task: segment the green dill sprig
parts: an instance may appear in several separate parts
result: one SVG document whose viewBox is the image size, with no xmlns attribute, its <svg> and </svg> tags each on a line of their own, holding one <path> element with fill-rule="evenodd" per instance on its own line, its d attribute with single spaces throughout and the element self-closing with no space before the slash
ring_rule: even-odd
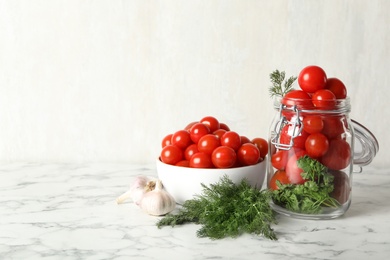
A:
<svg viewBox="0 0 390 260">
<path fill-rule="evenodd" d="M 273 240 L 277 239 L 276 235 L 271 227 L 271 224 L 276 224 L 275 214 L 269 204 L 271 197 L 271 193 L 267 190 L 260 190 L 251 187 L 245 179 L 239 184 L 235 184 L 225 175 L 218 183 L 207 186 L 202 184 L 203 190 L 202 194 L 197 196 L 193 199 L 185 201 L 177 214 L 168 214 L 157 222 L 157 227 L 168 226 L 174 226 L 189 223 L 201 224 L 201 228 L 197 232 L 197 237 L 207 237 L 211 239 L 221 239 L 227 237 L 236 237 L 244 233 L 249 233 L 258 235 L 262 235 L 267 238 Z"/>
<path fill-rule="evenodd" d="M 275 96 L 282 97 L 287 93 L 292 90 L 293 84 L 297 78 L 297 77 L 292 76 L 286 80 L 285 79 L 285 73 L 284 71 L 280 72 L 279 70 L 274 70 L 270 75 L 270 77 L 272 85 L 269 89 L 270 96 L 273 97 Z"/>
<path fill-rule="evenodd" d="M 317 214 L 321 213 L 324 207 L 331 207 L 335 208 L 340 206 L 339 202 L 330 195 L 334 188 L 333 181 L 334 177 L 327 172 L 327 168 L 315 159 L 313 159 L 306 155 L 298 159 L 297 164 L 303 171 L 300 175 L 306 180 L 304 184 L 285 184 L 277 183 L 279 189 L 273 191 L 272 196 L 274 203 L 294 212 L 310 214 Z"/>
</svg>

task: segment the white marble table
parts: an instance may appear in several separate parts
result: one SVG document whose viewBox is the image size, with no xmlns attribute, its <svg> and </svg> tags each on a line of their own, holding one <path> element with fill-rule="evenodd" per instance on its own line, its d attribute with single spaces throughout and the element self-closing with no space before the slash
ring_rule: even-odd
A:
<svg viewBox="0 0 390 260">
<path fill-rule="evenodd" d="M 279 216 L 279 224 L 274 226 L 279 239 L 274 242 L 261 237 L 246 235 L 234 239 L 213 240 L 195 237 L 199 226 L 192 224 L 173 228 L 169 227 L 158 229 L 155 225 L 158 218 L 147 215 L 132 203 L 116 205 L 115 198 L 126 190 L 133 178 L 139 174 L 156 175 L 154 165 L 98 164 L 5 163 L 0 166 L 0 259 L 179 259 L 257 259 L 387 259 L 390 255 L 390 171 L 382 169 L 366 168 L 363 173 L 354 175 L 353 186 L 353 200 L 350 210 L 342 217 L 334 220 L 320 221 L 297 220 Z"/>
</svg>

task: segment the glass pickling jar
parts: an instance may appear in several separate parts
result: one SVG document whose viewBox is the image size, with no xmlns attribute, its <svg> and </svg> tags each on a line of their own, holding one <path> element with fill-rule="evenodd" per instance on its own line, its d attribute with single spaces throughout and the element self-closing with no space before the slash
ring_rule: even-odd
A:
<svg viewBox="0 0 390 260">
<path fill-rule="evenodd" d="M 319 109 L 313 106 L 310 100 L 292 99 L 284 98 L 275 99 L 274 106 L 276 113 L 270 128 L 267 185 L 273 192 L 271 206 L 276 212 L 293 217 L 307 219 L 332 219 L 342 215 L 350 208 L 352 189 L 352 175 L 354 171 L 361 171 L 361 167 L 368 164 L 372 161 L 379 149 L 378 143 L 374 135 L 362 125 L 350 119 L 349 115 L 351 108 L 349 97 L 343 99 L 324 101 L 329 103 Z"/>
</svg>

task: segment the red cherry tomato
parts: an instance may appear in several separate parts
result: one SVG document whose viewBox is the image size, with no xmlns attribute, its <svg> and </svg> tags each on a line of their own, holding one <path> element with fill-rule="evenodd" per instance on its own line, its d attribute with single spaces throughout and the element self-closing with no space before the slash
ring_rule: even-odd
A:
<svg viewBox="0 0 390 260">
<path fill-rule="evenodd" d="M 219 139 L 221 139 L 224 133 L 228 132 L 227 131 L 223 129 L 219 129 L 213 132 L 214 135 L 215 133 L 216 137 L 217 135 Z"/>
<path fill-rule="evenodd" d="M 199 152 L 198 147 L 198 145 L 196 144 L 192 144 L 190 145 L 185 149 L 184 154 L 184 158 L 189 161 L 194 154 Z"/>
<path fill-rule="evenodd" d="M 290 181 L 287 176 L 285 171 L 283 170 L 279 170 L 274 173 L 274 174 L 271 178 L 270 182 L 269 183 L 269 188 L 272 190 L 278 190 L 279 188 L 277 184 L 277 180 L 278 181 L 282 184 L 290 184 Z"/>
<path fill-rule="evenodd" d="M 312 100 L 309 94 L 301 90 L 293 90 L 284 95 L 284 96 L 282 100 L 282 104 L 289 106 L 292 106 L 297 105 L 298 108 L 303 109 L 309 109 L 313 107 Z M 290 114 L 295 114 L 295 112 L 284 111 L 287 115 Z"/>
<path fill-rule="evenodd" d="M 327 153 L 323 156 L 322 155 L 321 161 L 324 165 L 330 169 L 335 170 L 340 170 L 345 168 L 350 164 L 351 158 L 351 149 L 349 143 L 341 139 L 335 139 L 330 141 L 329 146 Z"/>
<path fill-rule="evenodd" d="M 308 66 L 301 70 L 299 74 L 298 79 L 298 83 L 301 89 L 306 92 L 309 93 L 313 93 L 321 89 L 325 88 L 326 83 L 327 81 L 327 77 L 325 71 L 321 68 L 317 66 Z"/>
<path fill-rule="evenodd" d="M 187 126 L 183 129 L 189 131 L 192 126 L 197 123 L 200 123 L 197 121 L 193 121 L 195 122 L 192 122 L 187 125 L 185 125 Z"/>
<path fill-rule="evenodd" d="M 268 153 L 268 143 L 265 139 L 257 137 L 251 140 L 252 143 L 257 146 L 258 150 L 259 148 L 261 158 L 265 158 L 265 157 Z"/>
<path fill-rule="evenodd" d="M 230 130 L 229 126 L 225 123 L 221 123 L 220 121 L 220 129 L 223 129 L 227 131 L 231 131 Z"/>
<path fill-rule="evenodd" d="M 232 148 L 236 151 L 240 148 L 241 144 L 241 139 L 239 134 L 233 131 L 228 131 L 222 136 L 221 141 L 221 145 L 226 146 L 228 146 Z"/>
<path fill-rule="evenodd" d="M 272 155 L 271 159 L 271 163 L 273 167 L 279 170 L 284 170 L 287 164 L 288 160 L 289 152 L 285 150 L 280 150 L 278 151 Z"/>
<path fill-rule="evenodd" d="M 305 143 L 305 148 L 307 152 L 308 155 L 313 158 L 317 158 L 323 156 L 327 151 L 329 146 L 329 142 L 326 136 L 320 133 L 316 133 L 308 136 Z"/>
<path fill-rule="evenodd" d="M 301 157 L 307 154 L 308 153 L 304 150 L 300 150 L 292 154 L 288 160 L 286 167 L 286 173 L 289 179 L 292 184 L 302 184 L 306 181 L 302 178 L 301 174 L 303 171 L 302 169 L 298 167 L 297 160 Z"/>
<path fill-rule="evenodd" d="M 210 130 L 210 132 L 213 132 L 219 129 L 220 129 L 220 124 L 218 120 L 214 117 L 210 116 L 206 116 L 200 120 L 200 123 L 207 125 Z"/>
<path fill-rule="evenodd" d="M 310 134 L 319 133 L 323 129 L 324 125 L 322 118 L 319 116 L 314 115 L 312 116 L 306 116 L 303 118 L 303 122 L 304 130 L 305 131 Z"/>
<path fill-rule="evenodd" d="M 343 82 L 340 80 L 336 78 L 328 78 L 327 81 L 325 88 L 329 90 L 335 95 L 336 99 L 345 99 L 347 96 L 347 90 Z"/>
<path fill-rule="evenodd" d="M 185 167 L 189 167 L 189 161 L 187 160 L 183 160 L 179 161 L 179 162 L 174 165 L 176 166 Z"/>
<path fill-rule="evenodd" d="M 230 168 L 234 166 L 236 162 L 237 157 L 236 153 L 231 147 L 225 146 L 220 146 L 214 150 L 211 156 L 212 162 L 215 167 L 220 168 Z"/>
<path fill-rule="evenodd" d="M 214 166 L 211 160 L 211 159 L 210 155 L 207 154 L 202 152 L 198 152 L 191 157 L 189 164 L 190 167 L 195 168 L 214 168 Z"/>
<path fill-rule="evenodd" d="M 335 107 L 336 103 L 336 99 L 335 95 L 329 90 L 327 89 L 322 89 L 315 92 L 312 97 L 312 101 L 315 107 L 322 109 L 331 109 Z"/>
<path fill-rule="evenodd" d="M 177 163 L 183 159 L 183 153 L 181 149 L 178 146 L 174 145 L 167 145 L 162 149 L 160 157 L 161 161 L 167 164 L 175 165 Z"/>
<path fill-rule="evenodd" d="M 220 146 L 220 140 L 217 135 L 211 134 L 206 134 L 200 138 L 197 145 L 198 145 L 198 150 L 199 152 L 203 152 L 207 154 L 211 155 L 214 150 L 215 149 Z"/>
<path fill-rule="evenodd" d="M 251 142 L 249 138 L 245 136 L 240 136 L 241 141 L 241 145 L 245 143 L 250 143 Z"/>
<path fill-rule="evenodd" d="M 184 149 L 189 146 L 192 142 L 189 132 L 185 130 L 179 130 L 174 133 L 173 133 L 171 141 L 172 144 L 178 146 L 179 148 Z"/>
<path fill-rule="evenodd" d="M 324 125 L 323 128 L 321 132 L 326 136 L 327 136 L 329 140 L 341 137 L 342 134 L 346 131 L 345 129 L 347 125 L 346 117 L 344 116 L 324 116 L 322 117 Z"/>
<path fill-rule="evenodd" d="M 258 163 L 260 158 L 260 152 L 258 148 L 254 144 L 250 143 L 243 143 L 239 149 L 238 148 L 237 155 L 238 161 L 239 161 L 241 165 L 246 166 L 250 165 L 254 165 Z"/>
<path fill-rule="evenodd" d="M 279 142 L 282 144 L 290 144 L 292 134 L 293 135 L 295 135 L 298 131 L 299 130 L 298 127 L 295 127 L 295 131 L 296 133 L 294 133 L 294 126 L 290 125 L 285 125 L 282 129 Z M 305 149 L 305 145 L 306 139 L 309 135 L 308 133 L 303 130 L 302 130 L 300 134 L 293 139 L 293 145 L 292 147 L 301 149 Z"/>
<path fill-rule="evenodd" d="M 161 144 L 162 148 L 163 148 L 168 145 L 173 144 L 171 143 L 172 135 L 174 134 L 170 134 L 166 135 L 163 139 Z"/>
<path fill-rule="evenodd" d="M 203 136 L 210 133 L 210 129 L 205 124 L 201 123 L 195 123 L 190 129 L 190 136 L 191 140 L 195 143 L 198 143 L 199 139 Z"/>
</svg>

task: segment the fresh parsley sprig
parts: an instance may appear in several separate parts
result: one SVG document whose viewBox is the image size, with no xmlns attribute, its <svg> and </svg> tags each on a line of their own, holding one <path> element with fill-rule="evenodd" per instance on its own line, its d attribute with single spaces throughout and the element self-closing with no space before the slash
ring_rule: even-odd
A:
<svg viewBox="0 0 390 260">
<path fill-rule="evenodd" d="M 193 199 L 185 201 L 177 214 L 168 214 L 157 222 L 157 227 L 168 226 L 174 226 L 189 223 L 201 224 L 201 228 L 197 232 L 197 237 L 207 237 L 211 239 L 219 239 L 227 237 L 236 237 L 244 233 L 250 233 L 258 235 L 262 235 L 267 238 L 273 240 L 277 239 L 276 235 L 271 227 L 271 224 L 276 224 L 275 214 L 269 204 L 271 197 L 271 193 L 267 190 L 260 190 L 251 187 L 245 179 L 239 184 L 235 184 L 225 175 L 218 183 L 207 186 L 202 184 L 203 190 L 202 194 L 197 196 Z"/>
<path fill-rule="evenodd" d="M 279 189 L 273 191 L 272 196 L 274 203 L 294 212 L 310 214 L 317 214 L 321 213 L 324 207 L 339 207 L 340 205 L 338 201 L 330 196 L 330 195 L 334 188 L 333 181 L 334 177 L 327 173 L 327 168 L 318 161 L 307 156 L 303 156 L 297 160 L 298 166 L 304 171 L 300 174 L 307 181 L 303 184 L 286 184 L 284 185 L 278 182 Z"/>
<path fill-rule="evenodd" d="M 285 73 L 284 71 L 274 70 L 270 75 L 270 77 L 272 85 L 269 89 L 270 96 L 273 97 L 282 97 L 287 93 L 292 90 L 293 86 L 293 84 L 297 78 L 297 77 L 292 76 L 286 80 L 285 79 Z"/>
</svg>

